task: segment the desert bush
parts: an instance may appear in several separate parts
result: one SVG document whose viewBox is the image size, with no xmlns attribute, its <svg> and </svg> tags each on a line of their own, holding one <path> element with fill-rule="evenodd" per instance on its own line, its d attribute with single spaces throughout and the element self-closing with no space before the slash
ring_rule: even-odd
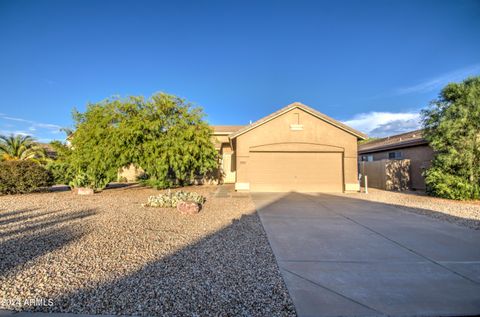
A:
<svg viewBox="0 0 480 317">
<path fill-rule="evenodd" d="M 205 197 L 195 192 L 189 192 L 181 191 L 173 192 L 169 191 L 163 194 L 158 195 L 149 197 L 148 202 L 144 206 L 154 207 L 171 208 L 176 208 L 178 203 L 182 201 L 185 202 L 194 202 L 202 206 L 205 203 L 206 199 Z"/>
<path fill-rule="evenodd" d="M 57 184 L 68 184 L 73 180 L 75 176 L 70 165 L 68 163 L 60 161 L 50 161 L 46 166 L 47 170 L 52 174 L 54 183 Z"/>
<path fill-rule="evenodd" d="M 0 162 L 0 194 L 16 194 L 33 192 L 52 185 L 53 183 L 53 178 L 50 172 L 39 164 L 32 161 L 13 160 L 9 161 Z"/>
<path fill-rule="evenodd" d="M 480 199 L 480 186 L 471 183 L 464 178 L 459 176 L 448 174 L 438 169 L 432 168 L 426 172 L 426 176 L 427 192 L 431 195 L 451 199 L 461 200 L 476 199 Z"/>
<path fill-rule="evenodd" d="M 86 173 L 78 173 L 78 174 L 74 176 L 72 180 L 69 182 L 69 186 L 73 188 L 88 187 L 90 187 L 91 183 Z"/>
<path fill-rule="evenodd" d="M 90 174 L 87 172 L 78 172 L 69 184 L 70 188 L 79 188 L 81 187 L 86 188 L 90 188 L 96 190 L 101 190 L 105 188 L 110 181 L 111 178 L 104 175 L 99 174 L 95 175 Z"/>
<path fill-rule="evenodd" d="M 172 188 L 176 187 L 173 181 L 166 179 L 161 179 L 161 180 L 154 178 L 148 178 L 148 176 L 146 176 L 138 178 L 139 183 L 145 186 L 151 187 L 159 190 L 163 189 Z"/>
</svg>

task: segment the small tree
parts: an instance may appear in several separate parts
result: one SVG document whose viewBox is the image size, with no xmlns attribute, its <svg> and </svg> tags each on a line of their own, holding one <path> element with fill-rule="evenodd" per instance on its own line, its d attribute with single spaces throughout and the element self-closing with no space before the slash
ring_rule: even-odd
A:
<svg viewBox="0 0 480 317">
<path fill-rule="evenodd" d="M 181 185 L 188 183 L 196 176 L 202 176 L 216 167 L 216 151 L 211 140 L 211 131 L 208 125 L 203 119 L 204 115 L 201 109 L 194 107 L 183 99 L 171 95 L 160 93 L 146 100 L 142 97 L 130 97 L 124 100 L 118 99 L 106 100 L 97 104 L 90 104 L 85 113 L 74 112 L 76 127 L 72 141 L 72 164 L 82 178 L 88 177 L 91 187 L 101 188 L 115 178 L 119 168 L 131 164 L 142 167 L 149 178 L 148 184 L 158 187 L 169 187 L 175 182 Z"/>
<path fill-rule="evenodd" d="M 438 99 L 431 102 L 430 107 L 422 112 L 424 130 L 424 136 L 429 142 L 436 154 L 431 167 L 426 173 L 426 181 L 428 190 L 432 195 L 453 199 L 480 199 L 480 77 L 468 78 L 461 83 L 453 83 L 446 86 L 441 92 Z"/>
</svg>

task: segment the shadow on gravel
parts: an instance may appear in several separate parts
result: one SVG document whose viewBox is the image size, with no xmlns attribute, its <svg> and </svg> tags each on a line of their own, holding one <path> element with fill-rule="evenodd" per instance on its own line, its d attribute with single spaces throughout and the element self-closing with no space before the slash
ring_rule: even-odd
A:
<svg viewBox="0 0 480 317">
<path fill-rule="evenodd" d="M 133 274 L 118 277 L 114 282 L 94 285 L 54 299 L 53 311 L 61 311 L 74 313 L 166 316 L 294 316 L 295 312 L 259 218 L 257 213 L 242 216 L 226 227 L 170 255 L 147 264 Z"/>
<path fill-rule="evenodd" d="M 56 212 L 34 213 L 35 209 L 30 210 L 12 211 L 1 214 L 0 229 L 0 277 L 8 274 L 15 270 L 21 270 L 23 265 L 36 258 L 42 256 L 62 247 L 79 238 L 85 234 L 78 226 L 69 222 L 86 218 L 96 214 L 93 210 L 66 213 L 51 220 L 47 221 L 37 219 L 43 216 L 47 216 Z M 21 214 L 23 215 L 20 217 L 4 219 L 5 217 Z M 20 222 L 31 219 L 28 225 L 24 225 Z M 7 225 L 16 227 L 11 229 L 4 227 Z M 55 225 L 63 225 L 60 227 L 51 228 Z M 19 227 L 17 227 L 15 222 L 19 222 Z"/>
<path fill-rule="evenodd" d="M 58 210 L 54 211 L 44 212 L 39 212 L 32 214 L 33 213 L 28 213 L 28 211 L 33 211 L 36 209 L 30 209 L 26 211 L 21 212 L 21 216 L 12 217 L 7 219 L 3 219 L 7 217 L 5 216 L 0 216 L 0 226 L 9 224 L 13 224 L 27 220 L 31 220 L 32 219 L 49 215 L 52 215 L 59 212 Z"/>
<path fill-rule="evenodd" d="M 25 208 L 27 209 L 22 209 L 11 211 L 5 212 L 1 212 L 0 215 L 0 219 L 6 218 L 12 216 L 20 215 L 21 214 L 25 214 L 29 212 L 36 210 L 32 208 Z"/>
<path fill-rule="evenodd" d="M 123 188 L 128 188 L 138 186 L 138 184 L 136 183 L 109 183 L 104 190 L 114 189 Z M 58 192 L 71 191 L 71 188 L 67 185 L 54 185 L 46 190 L 46 192 Z"/>
<path fill-rule="evenodd" d="M 118 277 L 111 281 L 94 284 L 54 298 L 54 307 L 30 307 L 25 309 L 35 309 L 45 311 L 90 314 L 110 314 L 164 316 L 294 316 L 295 312 L 264 230 L 257 213 L 253 212 L 233 221 L 226 227 L 164 257 L 159 257 L 131 274 L 118 273 Z M 269 207 L 281 206 L 284 199 L 295 200 L 313 199 L 334 209 L 336 200 L 342 200 L 345 208 L 339 211 L 344 216 L 348 216 L 361 209 L 379 211 L 372 216 L 373 221 L 382 221 L 381 217 L 395 216 L 390 218 L 397 219 L 400 211 L 397 206 L 341 196 L 320 194 L 316 196 L 294 193 L 280 194 L 271 200 L 265 199 L 262 207 L 276 213 L 288 213 L 290 209 Z M 67 228 L 65 232 L 47 231 L 39 236 L 15 241 L 1 247 L 11 253 L 20 253 L 20 265 L 29 260 L 28 256 L 22 256 L 23 249 L 18 245 L 25 245 L 25 250 L 48 242 L 47 250 L 40 248 L 38 256 L 66 244 L 82 235 Z M 187 233 L 183 231 L 166 233 L 159 230 L 158 239 L 162 239 L 162 234 L 176 235 L 180 240 Z M 385 303 L 394 300 L 385 292 Z M 355 293 L 357 287 L 352 287 L 351 292 Z M 136 250 L 125 250 L 125 252 L 133 252 Z M 392 221 L 392 226 L 398 225 Z M 328 198 L 323 202 L 322 197 Z"/>
</svg>

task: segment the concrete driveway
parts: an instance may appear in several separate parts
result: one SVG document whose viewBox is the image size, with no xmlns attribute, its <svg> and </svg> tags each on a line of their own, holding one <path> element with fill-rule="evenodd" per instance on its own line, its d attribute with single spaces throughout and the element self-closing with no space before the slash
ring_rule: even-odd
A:
<svg viewBox="0 0 480 317">
<path fill-rule="evenodd" d="M 367 316 L 382 315 L 405 316 L 460 316 L 480 314 L 480 232 L 405 211 L 391 205 L 350 198 L 346 195 L 306 194 L 295 193 L 281 194 L 257 193 L 252 196 L 299 316 Z"/>
</svg>

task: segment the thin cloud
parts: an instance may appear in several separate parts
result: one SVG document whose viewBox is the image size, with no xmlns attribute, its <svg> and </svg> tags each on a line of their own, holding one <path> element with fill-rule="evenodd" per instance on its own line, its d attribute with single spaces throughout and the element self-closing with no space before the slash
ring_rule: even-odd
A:
<svg viewBox="0 0 480 317">
<path fill-rule="evenodd" d="M 1 114 L 0 116 L 1 118 L 6 120 L 22 122 L 33 123 L 33 121 L 28 120 L 20 118 L 12 117 L 5 115 Z"/>
<path fill-rule="evenodd" d="M 421 126 L 421 117 L 419 112 L 405 112 L 401 113 L 383 112 L 370 112 L 368 113 L 361 113 L 356 115 L 351 119 L 343 121 L 345 124 L 363 132 L 372 137 L 383 137 L 402 133 L 419 129 Z"/>
<path fill-rule="evenodd" d="M 480 73 L 480 64 L 476 64 L 468 67 L 451 72 L 443 74 L 437 77 L 433 78 L 412 86 L 400 88 L 396 90 L 396 95 L 402 95 L 418 93 L 424 93 L 440 89 L 449 83 L 454 82 L 458 82 L 470 76 L 479 75 Z"/>
<path fill-rule="evenodd" d="M 28 131 L 18 130 L 0 130 L 0 135 L 19 135 L 24 136 L 31 135 L 31 133 L 26 132 Z"/>
<path fill-rule="evenodd" d="M 30 135 L 40 140 L 50 140 L 54 138 L 53 136 L 61 133 L 61 126 L 55 124 L 39 122 L 22 118 L 17 117 L 13 117 L 2 113 L 0 113 L 0 135 Z M 49 138 L 50 135 L 53 138 Z"/>
<path fill-rule="evenodd" d="M 34 123 L 33 126 L 38 128 L 42 128 L 56 130 L 60 131 L 59 130 L 63 127 L 54 124 L 38 123 Z"/>
<path fill-rule="evenodd" d="M 32 128 L 41 128 L 55 130 L 60 130 L 62 127 L 58 125 L 46 123 L 42 123 L 34 121 L 21 118 L 8 116 L 3 114 L 0 114 L 0 119 L 21 122 L 30 124 Z"/>
</svg>

